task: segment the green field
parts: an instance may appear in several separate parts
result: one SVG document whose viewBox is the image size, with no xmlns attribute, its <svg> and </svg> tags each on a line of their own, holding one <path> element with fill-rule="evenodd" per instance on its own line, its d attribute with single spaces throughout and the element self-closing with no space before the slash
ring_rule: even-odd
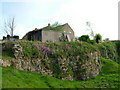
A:
<svg viewBox="0 0 120 90">
<path fill-rule="evenodd" d="M 5 88 L 116 88 L 116 90 L 117 90 L 118 86 L 120 86 L 119 81 L 118 68 L 118 64 L 115 62 L 109 59 L 107 59 L 101 58 L 102 63 L 102 67 L 100 75 L 95 78 L 90 79 L 86 81 L 69 81 L 57 79 L 53 77 L 44 75 L 31 72 L 30 72 L 19 70 L 13 67 L 0 67 L 0 71 L 2 68 L 2 87 Z"/>
</svg>

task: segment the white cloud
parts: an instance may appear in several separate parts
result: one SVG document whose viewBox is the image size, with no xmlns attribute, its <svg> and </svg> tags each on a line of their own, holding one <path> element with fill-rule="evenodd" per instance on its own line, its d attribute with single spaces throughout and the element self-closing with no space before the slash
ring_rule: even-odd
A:
<svg viewBox="0 0 120 90">
<path fill-rule="evenodd" d="M 20 39 L 29 31 L 31 31 L 31 28 L 27 28 L 21 25 L 17 25 L 17 26 L 14 31 L 14 35 L 18 35 Z"/>
<path fill-rule="evenodd" d="M 47 23 L 53 23 L 57 21 L 64 24 L 65 23 L 69 23 L 75 32 L 76 37 L 77 36 L 80 36 L 84 34 L 88 34 L 88 32 L 86 32 L 86 28 L 87 28 L 85 23 L 86 21 L 90 21 L 92 24 L 93 22 L 92 27 L 95 33 L 99 33 L 104 36 L 103 37 L 103 38 L 118 39 L 118 20 L 118 0 L 69 0 L 68 2 L 68 0 L 64 3 L 65 0 L 60 0 L 62 1 L 56 0 L 40 0 L 39 3 L 36 3 L 36 0 L 35 0 L 33 5 L 32 3 L 30 6 L 32 8 L 28 8 L 28 11 L 23 12 L 27 14 L 25 15 L 23 15 L 24 18 L 25 17 L 24 21 L 25 21 L 26 24 L 27 25 L 19 25 L 20 23 L 18 21 L 18 24 L 19 26 L 17 26 L 19 34 L 22 36 L 27 32 L 37 27 L 37 28 L 41 28 L 47 25 Z M 28 23 L 26 23 L 26 22 L 30 22 Z M 58 6 L 59 4 L 59 7 L 56 6 Z M 58 1 L 58 5 L 57 4 Z M 22 16 L 22 13 L 21 15 Z"/>
<path fill-rule="evenodd" d="M 83 0 L 85 1 L 77 0 L 70 0 L 72 1 L 66 4 L 55 13 L 57 14 L 54 14 L 51 18 L 52 21 L 59 21 L 63 23 L 68 22 L 75 32 L 76 36 L 81 36 L 79 35 L 87 34 L 86 29 L 85 23 L 86 21 L 90 21 L 92 24 L 93 22 L 93 26 L 92 26 L 95 33 L 99 33 L 103 35 L 103 38 L 107 38 L 107 37 L 114 40 L 114 39 L 118 39 L 117 32 L 118 34 L 118 31 L 117 27 L 118 27 L 117 23 L 118 17 L 117 18 L 118 13 L 117 6 L 118 2 L 113 0 Z"/>
</svg>

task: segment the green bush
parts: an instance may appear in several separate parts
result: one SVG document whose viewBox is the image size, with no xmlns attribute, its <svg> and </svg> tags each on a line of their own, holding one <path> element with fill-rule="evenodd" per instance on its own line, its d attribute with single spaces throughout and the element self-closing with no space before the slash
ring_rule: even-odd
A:
<svg viewBox="0 0 120 90">
<path fill-rule="evenodd" d="M 95 38 L 96 43 L 100 43 L 98 42 L 102 41 L 102 36 L 100 34 L 96 34 L 94 38 Z"/>
<path fill-rule="evenodd" d="M 88 40 L 87 42 L 93 45 L 95 45 L 96 44 L 95 40 Z"/>
<path fill-rule="evenodd" d="M 100 53 L 102 57 L 111 59 L 117 62 L 118 64 L 119 62 L 119 51 L 118 51 L 120 47 L 119 45 L 118 47 L 119 44 L 117 43 L 120 43 L 120 42 L 116 43 L 117 42 L 113 42 L 107 43 L 106 42 L 104 43 L 96 44 L 96 46 L 100 52 Z"/>
<path fill-rule="evenodd" d="M 77 39 L 80 41 L 85 41 L 86 42 L 90 40 L 89 35 L 83 35 Z"/>
</svg>

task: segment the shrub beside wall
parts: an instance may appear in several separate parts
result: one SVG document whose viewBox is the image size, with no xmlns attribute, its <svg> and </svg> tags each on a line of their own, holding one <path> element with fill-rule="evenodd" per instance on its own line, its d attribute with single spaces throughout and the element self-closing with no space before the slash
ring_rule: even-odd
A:
<svg viewBox="0 0 120 90">
<path fill-rule="evenodd" d="M 109 43 L 104 43 L 96 44 L 96 46 L 100 52 L 100 55 L 105 58 L 107 59 L 111 59 L 118 63 L 120 63 L 120 42 L 107 42 Z"/>
</svg>

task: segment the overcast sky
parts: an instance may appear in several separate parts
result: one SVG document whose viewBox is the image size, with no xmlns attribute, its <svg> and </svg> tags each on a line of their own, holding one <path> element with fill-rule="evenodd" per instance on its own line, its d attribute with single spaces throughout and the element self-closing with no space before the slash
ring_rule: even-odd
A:
<svg viewBox="0 0 120 90">
<path fill-rule="evenodd" d="M 15 35 L 19 35 L 21 39 L 28 31 L 34 30 L 32 29 L 37 28 L 41 28 L 47 26 L 48 22 L 52 24 L 57 21 L 62 24 L 68 23 L 74 31 L 75 32 L 75 36 L 80 36 L 85 34 L 89 34 L 89 31 L 88 33 L 86 23 L 87 21 L 91 22 L 91 26 L 95 34 L 98 33 L 100 33 L 103 37 L 103 39 L 108 38 L 109 38 L 112 40 L 117 40 L 118 38 L 118 1 L 120 0 L 41 0 L 37 1 L 35 0 L 31 1 L 21 0 L 17 0 L 20 2 L 15 2 L 15 0 L 12 0 L 8 2 L 8 0 L 0 0 L 0 38 L 1 40 L 3 36 L 7 36 L 6 35 L 3 31 L 2 32 L 4 24 L 4 20 L 14 17 L 15 17 L 16 23 Z"/>
</svg>

